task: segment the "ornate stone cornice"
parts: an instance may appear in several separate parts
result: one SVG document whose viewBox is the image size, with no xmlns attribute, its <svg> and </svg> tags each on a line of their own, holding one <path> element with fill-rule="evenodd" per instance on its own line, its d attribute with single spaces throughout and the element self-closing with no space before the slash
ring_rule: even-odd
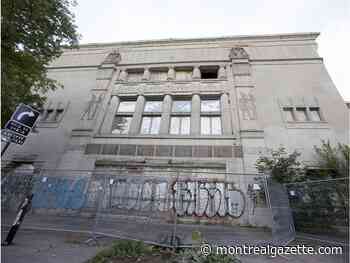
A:
<svg viewBox="0 0 350 263">
<path fill-rule="evenodd" d="M 118 50 L 113 50 L 113 51 L 109 53 L 102 63 L 103 64 L 112 64 L 117 65 L 121 60 L 121 56 Z"/>
<path fill-rule="evenodd" d="M 249 55 L 248 54 L 243 47 L 234 47 L 230 50 L 229 57 L 231 60 L 234 59 L 249 59 Z"/>
</svg>

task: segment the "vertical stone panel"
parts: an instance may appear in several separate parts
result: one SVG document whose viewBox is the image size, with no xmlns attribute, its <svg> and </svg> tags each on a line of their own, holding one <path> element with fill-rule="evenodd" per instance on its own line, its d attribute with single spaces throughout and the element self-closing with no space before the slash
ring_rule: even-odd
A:
<svg viewBox="0 0 350 263">
<path fill-rule="evenodd" d="M 131 122 L 130 127 L 129 134 L 134 135 L 138 134 L 141 124 L 145 101 L 145 97 L 141 95 L 139 95 L 137 99 L 135 110 L 134 115 L 133 113 L 133 118 Z"/>
<path fill-rule="evenodd" d="M 194 94 L 192 98 L 192 102 L 191 119 L 191 135 L 200 135 L 200 104 L 201 102 L 200 97 L 198 94 Z"/>
<path fill-rule="evenodd" d="M 120 100 L 118 96 L 112 96 L 106 111 L 105 116 L 101 129 L 101 133 L 104 134 L 111 133 L 112 126 L 113 122 L 117 109 L 119 105 Z"/>
<path fill-rule="evenodd" d="M 221 104 L 222 122 L 222 127 L 223 135 L 232 135 L 232 130 L 231 119 L 230 114 L 231 116 L 230 109 L 230 108 L 228 96 L 225 92 L 221 96 L 220 100 Z"/>
<path fill-rule="evenodd" d="M 165 95 L 163 102 L 162 109 L 161 121 L 160 128 L 160 134 L 164 135 L 169 133 L 170 120 L 172 101 L 172 97 L 169 95 Z"/>
</svg>

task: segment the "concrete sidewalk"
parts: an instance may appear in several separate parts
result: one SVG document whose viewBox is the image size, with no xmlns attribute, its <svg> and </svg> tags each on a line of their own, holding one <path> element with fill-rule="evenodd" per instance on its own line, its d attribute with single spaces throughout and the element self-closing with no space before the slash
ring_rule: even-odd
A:
<svg viewBox="0 0 350 263">
<path fill-rule="evenodd" d="M 1 262 L 6 263 L 27 263 L 31 262 L 40 263 L 60 263 L 64 262 L 71 263 L 82 263 L 91 258 L 100 250 L 103 249 L 103 246 L 88 246 L 83 242 L 89 238 L 87 234 L 54 231 L 43 231 L 24 229 L 20 229 L 15 237 L 13 245 L 9 246 L 1 246 Z M 2 230 L 2 237 L 5 238 L 9 228 L 5 227 Z"/>
<path fill-rule="evenodd" d="M 165 223 L 155 220 L 142 219 L 119 217 L 106 217 L 100 216 L 96 221 L 96 218 L 88 218 L 73 216 L 55 216 L 32 214 L 27 214 L 21 226 L 22 229 L 34 229 L 61 230 L 88 234 L 93 231 L 102 235 L 117 238 L 125 238 L 142 240 L 147 242 L 163 244 L 169 244 L 172 233 L 175 231 L 175 235 L 181 240 L 179 244 L 186 245 L 191 245 L 193 231 L 199 231 L 205 240 L 218 244 L 261 244 L 268 243 L 272 238 L 270 231 L 262 228 L 239 227 L 212 225 L 199 225 L 177 224 L 174 231 L 174 225 L 169 223 Z M 2 225 L 6 226 L 10 226 L 16 214 L 2 212 Z"/>
<path fill-rule="evenodd" d="M 82 263 L 91 258 L 99 251 L 111 243 L 112 239 L 107 237 L 100 240 L 101 246 L 88 246 L 85 242 L 90 236 L 83 233 L 79 233 L 59 231 L 33 230 L 23 228 L 19 230 L 14 241 L 14 246 L 1 247 L 1 262 L 6 263 L 26 263 L 30 262 L 41 263 Z M 282 256 L 278 256 L 273 258 L 262 255 L 248 256 L 240 256 L 241 263 L 306 263 L 348 263 L 348 250 L 346 255 L 330 255 L 326 256 L 320 255 L 314 255 Z M 292 244 L 303 244 L 316 247 L 320 244 L 313 242 L 301 240 L 296 240 Z M 7 233 L 9 227 L 2 227 L 2 234 L 3 238 Z"/>
</svg>

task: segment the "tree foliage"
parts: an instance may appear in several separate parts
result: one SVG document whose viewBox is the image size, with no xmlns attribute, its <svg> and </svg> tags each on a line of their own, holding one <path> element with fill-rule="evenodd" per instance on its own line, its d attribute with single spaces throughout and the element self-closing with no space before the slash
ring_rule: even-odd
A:
<svg viewBox="0 0 350 263">
<path fill-rule="evenodd" d="M 332 178 L 340 178 L 349 177 L 349 165 L 350 149 L 349 145 L 339 143 L 335 146 L 332 146 L 329 141 L 322 140 L 321 146 L 316 146 L 314 147 L 316 155 L 316 162 L 321 171 L 322 175 L 327 175 Z"/>
<path fill-rule="evenodd" d="M 288 153 L 285 148 L 281 146 L 276 150 L 270 149 L 270 156 L 262 156 L 258 158 L 255 164 L 256 167 L 259 172 L 270 174 L 271 178 L 275 181 L 281 183 L 287 183 L 295 181 L 299 179 L 303 174 L 303 169 L 298 159 L 301 154 L 295 150 L 293 153 Z"/>
<path fill-rule="evenodd" d="M 38 106 L 42 105 L 45 99 L 45 93 L 49 90 L 53 90 L 60 86 L 56 81 L 47 77 L 46 72 L 46 66 L 54 59 L 61 55 L 63 46 L 68 47 L 73 47 L 77 46 L 79 36 L 76 30 L 74 15 L 69 9 L 75 5 L 75 1 L 67 0 L 2 0 L 1 5 L 2 12 L 1 23 L 2 28 L 1 35 L 1 65 L 2 83 L 1 90 L 2 94 L 1 99 L 2 110 L 1 117 L 1 123 L 2 127 L 10 117 L 17 104 L 21 102 Z"/>
</svg>

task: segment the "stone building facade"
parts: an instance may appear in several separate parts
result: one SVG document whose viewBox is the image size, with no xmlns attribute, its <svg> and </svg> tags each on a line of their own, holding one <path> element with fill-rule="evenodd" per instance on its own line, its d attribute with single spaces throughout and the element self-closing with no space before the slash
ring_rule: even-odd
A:
<svg viewBox="0 0 350 263">
<path fill-rule="evenodd" d="M 80 45 L 79 49 L 66 51 L 48 67 L 49 76 L 65 86 L 49 94 L 36 130 L 28 139 L 24 146 L 11 146 L 4 159 L 11 161 L 31 163 L 35 166 L 47 169 L 95 171 L 113 169 L 137 169 L 137 175 L 145 175 L 142 169 L 189 171 L 190 177 L 200 176 L 233 182 L 246 194 L 249 175 L 257 173 L 254 164 L 259 155 L 266 152 L 266 148 L 275 148 L 281 145 L 292 151 L 296 149 L 302 153 L 303 161 L 312 163 L 313 157 L 313 146 L 320 144 L 322 138 L 334 142 L 348 143 L 348 112 L 343 100 L 333 83 L 317 50 L 316 39 L 319 33 L 290 34 L 192 39 L 179 39 Z M 242 217 L 247 222 L 247 216 Z"/>
</svg>

